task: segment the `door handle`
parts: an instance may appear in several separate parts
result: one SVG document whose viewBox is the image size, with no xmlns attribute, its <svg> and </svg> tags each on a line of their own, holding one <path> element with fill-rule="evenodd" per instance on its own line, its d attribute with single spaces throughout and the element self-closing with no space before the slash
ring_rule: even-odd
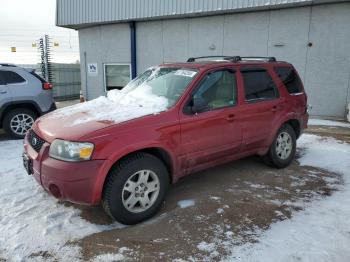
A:
<svg viewBox="0 0 350 262">
<path fill-rule="evenodd" d="M 0 91 L 0 94 L 6 94 L 8 92 L 6 91 Z"/>
<path fill-rule="evenodd" d="M 229 121 L 231 122 L 235 120 L 235 115 L 234 114 L 230 114 L 226 117 L 227 121 Z"/>
<path fill-rule="evenodd" d="M 277 106 L 273 106 L 271 110 L 273 112 L 277 112 L 278 108 Z"/>
</svg>

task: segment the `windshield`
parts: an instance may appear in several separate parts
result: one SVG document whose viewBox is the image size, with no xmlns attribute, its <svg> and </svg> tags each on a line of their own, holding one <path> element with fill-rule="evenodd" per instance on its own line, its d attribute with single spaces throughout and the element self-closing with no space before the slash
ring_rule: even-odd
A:
<svg viewBox="0 0 350 262">
<path fill-rule="evenodd" d="M 153 97 L 160 97 L 167 100 L 167 108 L 171 107 L 176 103 L 183 93 L 184 91 L 194 78 L 198 71 L 190 69 L 155 67 L 147 70 L 136 78 L 127 84 L 122 90 L 124 94 L 138 92 L 145 94 L 148 94 Z"/>
</svg>

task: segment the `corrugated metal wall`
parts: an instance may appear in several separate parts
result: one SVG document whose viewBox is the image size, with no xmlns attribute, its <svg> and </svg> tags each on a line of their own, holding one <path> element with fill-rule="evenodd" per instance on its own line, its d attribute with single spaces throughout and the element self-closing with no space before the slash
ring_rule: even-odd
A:
<svg viewBox="0 0 350 262">
<path fill-rule="evenodd" d="M 81 81 L 80 64 L 70 64 L 52 63 L 53 67 L 52 71 L 53 75 L 53 82 L 52 82 L 54 86 L 53 91 L 53 95 L 56 101 L 59 101 L 72 99 L 79 98 L 81 87 Z M 30 69 L 35 69 L 36 73 L 41 75 L 40 64 L 23 64 L 19 66 Z"/>
<path fill-rule="evenodd" d="M 54 63 L 53 66 L 53 73 L 54 97 L 56 101 L 59 101 L 72 99 L 79 98 L 81 87 L 81 83 L 80 64 L 62 64 Z"/>
<path fill-rule="evenodd" d="M 57 0 L 57 11 L 56 24 L 59 26 L 65 26 L 74 28 L 78 28 L 85 24 L 125 21 L 131 20 L 154 19 L 162 17 L 171 17 L 192 16 L 205 15 L 209 13 L 214 14 L 245 10 L 249 10 L 277 8 L 292 6 L 308 5 L 329 2 L 329 3 L 340 2 L 335 0 Z"/>
<path fill-rule="evenodd" d="M 344 117 L 346 105 L 350 102 L 350 54 L 349 50 L 350 32 L 350 2 L 340 4 L 311 6 L 297 8 L 244 13 L 240 13 L 194 18 L 160 20 L 154 21 L 144 21 L 136 23 L 137 37 L 137 69 L 139 74 L 150 66 L 166 62 L 173 62 L 186 61 L 188 57 L 206 55 L 276 56 L 280 60 L 291 62 L 297 69 L 302 78 L 309 97 L 309 103 L 313 106 L 311 114 L 321 116 Z M 130 29 L 128 23 L 120 23 L 85 28 L 79 30 L 79 35 L 82 67 L 81 65 L 83 91 L 88 90 L 88 99 L 92 99 L 105 94 L 103 65 L 107 63 L 130 63 Z M 90 76 L 85 73 L 86 63 L 96 63 L 98 68 L 98 74 Z"/>
</svg>

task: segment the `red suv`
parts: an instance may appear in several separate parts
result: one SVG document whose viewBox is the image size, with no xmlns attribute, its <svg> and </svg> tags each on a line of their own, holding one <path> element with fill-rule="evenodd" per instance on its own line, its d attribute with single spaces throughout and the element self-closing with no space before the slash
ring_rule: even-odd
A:
<svg viewBox="0 0 350 262">
<path fill-rule="evenodd" d="M 191 58 L 185 63 L 165 64 L 151 68 L 132 81 L 122 90 L 112 90 L 104 97 L 53 112 L 38 119 L 25 137 L 23 159 L 26 170 L 49 192 L 55 197 L 77 203 L 92 205 L 102 203 L 105 210 L 111 217 L 125 224 L 134 224 L 153 216 L 161 206 L 170 184 L 189 174 L 247 156 L 254 155 L 263 156 L 268 163 L 279 168 L 287 167 L 294 158 L 296 149 L 296 140 L 307 126 L 308 117 L 307 108 L 307 98 L 301 81 L 294 67 L 287 62 L 277 61 L 272 57 L 222 57 L 218 60 L 204 61 L 205 57 Z"/>
</svg>

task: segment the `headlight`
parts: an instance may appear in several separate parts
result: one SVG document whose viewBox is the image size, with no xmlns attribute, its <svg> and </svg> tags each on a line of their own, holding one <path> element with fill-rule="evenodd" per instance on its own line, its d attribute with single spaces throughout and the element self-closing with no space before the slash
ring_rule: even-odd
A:
<svg viewBox="0 0 350 262">
<path fill-rule="evenodd" d="M 49 155 L 50 157 L 66 161 L 81 161 L 90 160 L 94 149 L 94 145 L 92 143 L 84 142 L 73 142 L 57 139 L 53 141 L 53 142 L 50 146 Z"/>
</svg>

